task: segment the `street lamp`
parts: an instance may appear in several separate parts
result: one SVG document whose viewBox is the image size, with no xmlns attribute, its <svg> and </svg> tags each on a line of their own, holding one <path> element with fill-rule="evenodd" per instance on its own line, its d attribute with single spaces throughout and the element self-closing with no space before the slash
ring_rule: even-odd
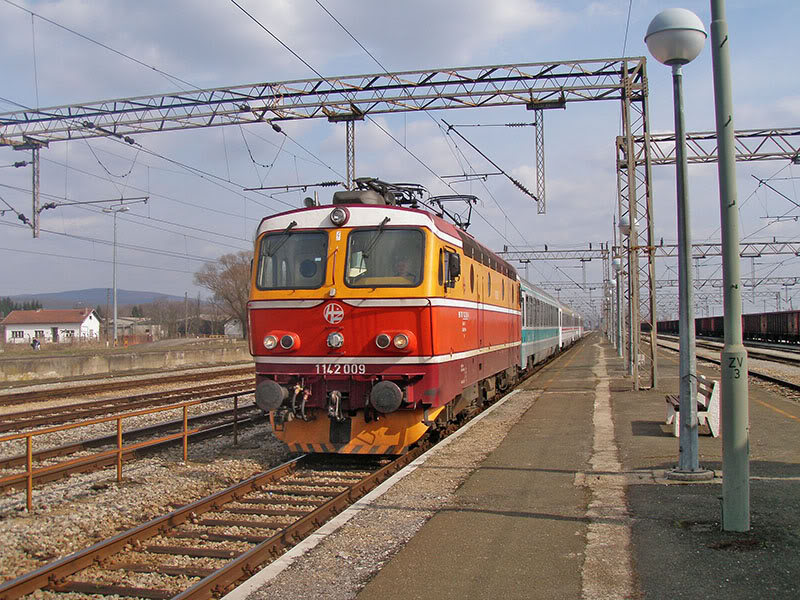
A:
<svg viewBox="0 0 800 600">
<path fill-rule="evenodd" d="M 619 228 L 620 232 L 623 237 L 627 237 L 630 233 L 630 219 L 628 215 L 621 215 L 620 219 Z"/>
<path fill-rule="evenodd" d="M 109 213 L 113 214 L 113 344 L 116 348 L 117 340 L 117 291 L 116 274 L 117 226 L 117 222 L 116 218 L 118 213 L 130 211 L 129 206 L 121 206 L 102 209 L 104 213 Z"/>
<path fill-rule="evenodd" d="M 130 209 L 128 205 L 148 202 L 149 196 L 134 198 L 122 198 L 118 200 L 118 205 L 103 209 L 104 213 L 113 214 L 114 221 L 113 228 L 113 340 L 115 347 L 117 342 L 117 296 L 116 273 L 117 228 L 116 219 L 118 213 L 123 212 L 128 212 Z"/>
<path fill-rule="evenodd" d="M 679 322 L 680 344 L 680 421 L 679 464 L 677 469 L 669 474 L 671 478 L 683 480 L 704 480 L 713 478 L 713 471 L 699 469 L 698 462 L 698 433 L 696 397 L 696 385 L 695 324 L 692 287 L 690 218 L 688 207 L 686 141 L 683 110 L 682 83 L 682 66 L 694 60 L 702 50 L 707 34 L 700 19 L 688 9 L 670 8 L 659 13 L 650 23 L 645 38 L 650 53 L 660 62 L 672 67 L 676 145 L 676 170 L 679 267 Z"/>
</svg>

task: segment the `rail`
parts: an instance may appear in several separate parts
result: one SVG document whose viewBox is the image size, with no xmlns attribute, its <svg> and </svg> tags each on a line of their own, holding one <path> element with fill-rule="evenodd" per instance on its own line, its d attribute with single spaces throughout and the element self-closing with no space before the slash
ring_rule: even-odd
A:
<svg viewBox="0 0 800 600">
<path fill-rule="evenodd" d="M 42 589 L 50 591 L 149 598 L 171 598 L 175 600 L 207 600 L 220 596 L 233 585 L 252 574 L 260 565 L 270 562 L 316 530 L 420 455 L 427 448 L 420 446 L 375 470 L 353 481 L 328 483 L 288 483 L 288 487 L 306 486 L 326 488 L 314 491 L 314 495 L 329 498 L 321 504 L 311 501 L 295 501 L 290 503 L 301 507 L 283 508 L 284 501 L 254 500 L 256 509 L 229 509 L 225 504 L 246 501 L 248 495 L 255 493 L 268 486 L 280 486 L 283 478 L 298 474 L 313 457 L 304 455 L 140 525 L 9 581 L 0 583 L 0 598 L 12 600 Z M 147 565 L 145 572 L 188 575 L 201 578 L 178 593 L 169 590 L 110 585 L 95 581 L 75 581 L 70 578 L 80 571 L 94 565 L 104 565 L 110 568 L 130 568 L 127 563 L 114 563 L 110 558 L 130 547 L 158 535 L 164 535 L 188 523 L 200 526 L 217 526 L 213 519 L 197 518 L 228 510 L 278 519 L 278 523 L 264 522 L 259 529 L 275 531 L 272 535 L 245 535 L 233 532 L 222 535 L 193 531 L 186 535 L 200 545 L 205 537 L 212 541 L 246 541 L 253 544 L 249 550 L 241 551 L 216 548 L 187 555 L 191 549 L 183 546 L 159 548 L 161 554 L 203 557 L 212 555 L 232 559 L 216 569 L 168 566 L 161 569 L 158 564 Z M 293 493 L 276 488 L 272 491 L 279 496 Z M 355 465 L 356 472 L 366 470 L 363 465 Z M 149 546 L 145 544 L 140 548 L 146 552 Z M 350 469 L 344 468 L 341 476 Z M 345 475 L 342 480 L 351 479 Z M 332 488 L 346 488 L 339 491 Z"/>
<path fill-rule="evenodd" d="M 249 394 L 251 390 L 207 398 L 192 400 L 166 406 L 144 409 L 118 415 L 94 419 L 77 423 L 56 426 L 34 431 L 6 435 L 0 437 L 0 443 L 25 440 L 26 471 L 0 478 L 0 485 L 10 485 L 26 481 L 26 504 L 28 512 L 33 511 L 33 482 L 35 477 L 40 477 L 57 470 L 71 466 L 76 467 L 84 463 L 88 463 L 116 455 L 117 481 L 122 482 L 122 468 L 124 455 L 150 446 L 182 438 L 183 442 L 183 461 L 188 459 L 188 440 L 190 436 L 201 431 L 202 427 L 188 428 L 188 411 L 190 407 L 210 402 L 233 398 L 234 408 L 234 442 L 238 443 L 238 404 L 239 396 Z M 116 422 L 116 448 L 90 454 L 90 455 L 59 462 L 53 465 L 33 468 L 33 438 L 59 432 L 111 422 Z M 149 415 L 182 409 L 182 431 L 144 441 L 123 445 L 123 432 L 122 421 L 133 417 Z"/>
</svg>

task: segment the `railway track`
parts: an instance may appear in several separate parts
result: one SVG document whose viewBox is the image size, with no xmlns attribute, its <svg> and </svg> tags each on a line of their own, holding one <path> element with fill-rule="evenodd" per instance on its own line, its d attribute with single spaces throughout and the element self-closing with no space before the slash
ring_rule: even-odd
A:
<svg viewBox="0 0 800 600">
<path fill-rule="evenodd" d="M 98 596 L 115 595 L 138 598 L 193 600 L 219 597 L 281 555 L 428 449 L 431 443 L 425 442 L 400 457 L 353 455 L 305 455 L 119 534 L 0 585 L 0 600 L 10 600 L 41 590 L 56 593 L 77 593 Z M 535 367 L 518 385 L 543 368 L 543 364 Z"/>
<path fill-rule="evenodd" d="M 8 413 L 0 415 L 0 433 L 10 431 L 19 431 L 43 425 L 54 425 L 116 413 L 164 405 L 194 398 L 201 398 L 220 394 L 251 393 L 255 390 L 252 376 L 238 381 L 219 382 L 185 389 L 154 392 L 126 397 L 109 398 L 100 400 Z"/>
<path fill-rule="evenodd" d="M 800 384 L 784 379 L 748 367 L 748 376 L 777 385 L 795 392 L 800 392 Z M 777 360 L 772 354 L 756 353 L 752 354 L 748 347 L 748 357 L 795 366 L 800 366 L 800 360 L 797 361 L 785 360 L 779 357 Z M 704 342 L 696 344 L 699 347 L 704 347 L 708 349 L 719 350 L 722 344 L 715 344 Z M 721 360 L 705 355 L 696 357 L 698 358 L 719 365 Z M 678 348 L 660 343 L 658 345 L 663 348 L 675 352 L 679 352 Z"/>
<path fill-rule="evenodd" d="M 750 358 L 786 364 L 793 366 L 800 366 L 800 353 L 796 346 L 787 346 L 783 347 L 779 345 L 748 341 L 744 344 Z M 721 350 L 723 343 L 712 339 L 701 339 L 696 339 L 696 347 L 717 350 Z M 660 335 L 659 339 L 664 339 L 678 343 L 678 338 L 674 336 L 668 336 Z M 784 353 L 784 355 L 776 354 L 776 352 Z"/>
<path fill-rule="evenodd" d="M 227 409 L 190 417 L 187 423 L 197 430 L 190 434 L 189 438 L 195 441 L 226 433 L 233 428 L 237 428 L 264 421 L 265 417 L 260 409 L 254 403 L 233 409 Z M 94 448 L 113 447 L 118 441 L 117 435 L 108 435 L 32 452 L 32 462 L 38 463 L 56 458 L 71 456 Z M 91 472 L 116 464 L 116 457 L 88 456 L 84 461 L 68 463 L 58 470 L 32 476 L 34 485 L 60 480 L 73 474 Z M 182 429 L 183 423 L 180 419 L 136 429 L 123 433 L 123 441 L 142 440 L 164 432 Z M 127 461 L 136 456 L 181 443 L 181 439 L 170 439 L 138 450 L 132 449 L 123 453 L 123 460 Z M 0 459 L 0 470 L 8 470 L 27 465 L 27 454 L 22 454 Z M 14 481 L 0 481 L 0 493 L 16 489 L 25 489 L 26 481 L 24 474 Z M 212 421 L 212 423 L 200 426 L 200 422 Z"/>
<path fill-rule="evenodd" d="M 0 585 L 0 600 L 10 600 L 44 589 L 55 592 L 121 596 L 157 599 L 206 599 L 218 596 L 274 559 L 417 457 L 424 449 L 420 447 L 398 458 L 305 455 L 136 527 Z"/>
<path fill-rule="evenodd" d="M 211 371 L 206 370 L 162 377 L 154 377 L 120 381 L 108 381 L 64 387 L 58 391 L 59 397 L 66 398 L 74 396 L 95 394 L 114 391 L 169 384 L 189 383 L 222 377 L 245 376 L 253 376 L 253 366 L 250 364 L 240 368 Z M 0 394 L 0 406 L 8 406 L 52 400 L 54 393 L 52 389 Z"/>
</svg>

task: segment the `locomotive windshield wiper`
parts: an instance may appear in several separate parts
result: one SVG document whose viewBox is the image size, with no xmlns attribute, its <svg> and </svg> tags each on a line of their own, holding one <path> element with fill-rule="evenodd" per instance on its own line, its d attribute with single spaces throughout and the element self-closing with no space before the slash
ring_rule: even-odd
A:
<svg viewBox="0 0 800 600">
<path fill-rule="evenodd" d="M 368 257 L 370 252 L 375 245 L 385 229 L 385 225 L 390 221 L 390 217 L 386 216 L 382 221 L 379 227 L 379 231 L 375 235 L 366 248 L 363 252 L 363 256 L 366 258 Z"/>
<path fill-rule="evenodd" d="M 290 230 L 298 225 L 296 221 L 292 221 L 279 235 L 281 236 L 285 236 L 277 245 L 274 249 L 268 246 L 266 256 L 271 257 L 282 247 L 289 238 L 291 234 Z M 284 235 L 288 233 L 290 235 Z"/>
</svg>

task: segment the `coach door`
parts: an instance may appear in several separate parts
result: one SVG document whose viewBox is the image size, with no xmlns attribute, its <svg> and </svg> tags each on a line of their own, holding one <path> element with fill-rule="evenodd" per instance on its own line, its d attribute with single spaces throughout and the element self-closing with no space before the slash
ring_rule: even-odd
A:
<svg viewBox="0 0 800 600">
<path fill-rule="evenodd" d="M 558 330 L 559 348 L 563 348 L 563 312 L 559 307 L 558 312 Z"/>
</svg>

